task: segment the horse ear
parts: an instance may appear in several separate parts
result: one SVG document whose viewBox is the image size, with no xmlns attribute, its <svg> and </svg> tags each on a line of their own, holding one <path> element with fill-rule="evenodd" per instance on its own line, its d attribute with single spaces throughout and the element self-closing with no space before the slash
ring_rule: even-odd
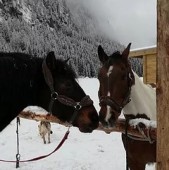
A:
<svg viewBox="0 0 169 170">
<path fill-rule="evenodd" d="M 122 52 L 122 56 L 124 59 L 128 59 L 129 54 L 131 45 L 131 43 L 129 43 L 126 49 Z"/>
<path fill-rule="evenodd" d="M 99 58 L 103 65 L 105 62 L 106 61 L 108 60 L 108 58 L 107 54 L 106 54 L 101 46 L 100 44 L 98 47 L 98 54 Z"/>
<path fill-rule="evenodd" d="M 50 51 L 52 52 L 49 52 L 46 58 L 46 63 L 48 67 L 52 70 L 55 69 L 55 63 L 56 59 L 55 56 L 54 51 Z"/>
</svg>

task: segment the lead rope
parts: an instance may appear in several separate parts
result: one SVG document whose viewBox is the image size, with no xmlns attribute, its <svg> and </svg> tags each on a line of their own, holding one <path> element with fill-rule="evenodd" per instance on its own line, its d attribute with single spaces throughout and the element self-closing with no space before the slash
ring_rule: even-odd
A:
<svg viewBox="0 0 169 170">
<path fill-rule="evenodd" d="M 126 149 L 126 170 L 129 170 L 128 161 L 128 130 L 127 132 L 128 128 L 128 125 L 129 121 L 130 120 L 126 119 L 125 124 L 125 135 Z"/>
<path fill-rule="evenodd" d="M 19 150 L 19 131 L 20 119 L 18 116 L 16 119 L 17 129 L 16 127 L 17 141 L 17 148 L 16 161 L 16 168 L 19 168 L 20 155 Z"/>
</svg>

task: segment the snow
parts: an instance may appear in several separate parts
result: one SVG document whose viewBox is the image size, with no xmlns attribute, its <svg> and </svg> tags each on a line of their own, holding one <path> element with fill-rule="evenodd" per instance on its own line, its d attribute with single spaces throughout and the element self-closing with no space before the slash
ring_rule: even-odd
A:
<svg viewBox="0 0 169 170">
<path fill-rule="evenodd" d="M 29 106 L 27 107 L 23 110 L 24 112 L 31 111 L 33 113 L 35 113 L 39 115 L 45 115 L 49 113 L 44 109 L 40 107 L 33 106 Z"/>
<path fill-rule="evenodd" d="M 147 127 L 157 128 L 157 124 L 156 121 L 151 120 L 151 121 L 141 118 L 137 118 L 139 119 L 130 120 L 129 123 L 130 125 L 135 127 L 140 123 L 142 123 Z"/>
<path fill-rule="evenodd" d="M 68 138 L 60 149 L 56 152 L 50 156 L 44 159 L 38 161 L 26 163 L 20 163 L 20 170 L 51 170 L 55 169 L 62 170 L 110 170 L 125 170 L 125 151 L 122 144 L 121 139 L 121 134 L 114 132 L 110 134 L 107 134 L 101 131 L 95 131 L 90 134 L 81 133 L 76 127 L 72 127 Z M 53 133 L 51 136 L 51 144 L 44 144 L 38 132 L 38 122 L 24 119 L 21 119 L 21 124 L 19 128 L 20 140 L 20 148 L 21 160 L 28 159 L 47 154 L 54 150 L 63 137 L 67 130 L 64 126 L 52 123 L 52 129 Z M 4 130 L 0 134 L 0 159 L 15 160 L 16 150 L 16 120 L 13 120 L 9 126 Z M 99 110 L 98 99 L 97 95 L 98 93 L 98 82 L 96 78 L 91 79 L 87 78 L 80 78 L 78 81 L 87 94 L 89 94 L 93 100 L 97 110 Z M 7 163 L 1 162 L 1 170 L 15 170 L 15 163 Z M 145 169 L 150 170 L 156 169 L 151 165 Z"/>
<path fill-rule="evenodd" d="M 153 46 L 148 46 L 139 48 L 131 49 L 130 52 L 132 52 L 142 50 L 148 50 L 154 48 L 156 48 L 156 45 L 151 45 Z"/>
<path fill-rule="evenodd" d="M 31 23 L 32 18 L 32 14 L 30 9 L 26 7 L 25 3 L 24 2 L 23 0 L 22 4 L 22 8 L 19 10 L 22 12 L 24 20 L 29 23 Z"/>
</svg>

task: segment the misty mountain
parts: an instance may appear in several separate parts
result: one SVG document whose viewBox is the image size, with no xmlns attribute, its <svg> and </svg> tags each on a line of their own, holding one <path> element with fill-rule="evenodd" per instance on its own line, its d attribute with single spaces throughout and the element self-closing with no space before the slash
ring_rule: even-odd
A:
<svg viewBox="0 0 169 170">
<path fill-rule="evenodd" d="M 97 22 L 89 13 L 86 8 L 81 5 L 77 0 L 0 0 L 0 51 L 13 52 L 23 52 L 31 54 L 35 56 L 42 57 L 46 55 L 50 51 L 54 51 L 57 58 L 65 59 L 70 58 L 69 62 L 79 76 L 85 76 L 92 77 L 97 76 L 97 72 L 100 64 L 97 54 L 97 49 L 98 45 L 102 45 L 106 52 L 111 53 L 117 50 L 121 51 L 124 47 L 118 43 L 107 38 L 97 29 Z M 135 60 L 134 62 L 135 68 L 141 73 L 142 67 L 135 64 Z"/>
</svg>

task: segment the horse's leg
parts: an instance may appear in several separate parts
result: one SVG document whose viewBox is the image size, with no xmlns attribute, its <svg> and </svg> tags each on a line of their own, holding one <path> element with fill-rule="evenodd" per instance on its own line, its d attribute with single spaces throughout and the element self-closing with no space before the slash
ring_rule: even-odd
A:
<svg viewBox="0 0 169 170">
<path fill-rule="evenodd" d="M 129 158 L 128 162 L 130 169 L 131 170 L 145 170 L 146 166 L 145 164 L 131 160 Z"/>
<path fill-rule="evenodd" d="M 123 133 L 122 135 L 122 140 L 124 147 L 126 151 L 127 153 L 128 151 L 128 158 L 127 156 L 128 161 L 128 165 L 130 168 L 130 170 L 145 170 L 145 166 L 147 165 L 145 165 L 143 160 L 141 160 L 141 155 L 138 154 L 140 154 L 137 149 L 139 148 L 135 146 L 136 142 L 139 142 L 137 141 L 132 141 L 131 143 L 131 141 L 128 137 L 126 142 L 126 137 Z M 127 145 L 126 143 L 127 141 Z"/>
<path fill-rule="evenodd" d="M 156 161 L 156 143 L 150 144 L 149 142 L 141 141 L 134 140 L 128 137 L 126 142 L 126 137 L 123 133 L 122 136 L 122 141 L 125 148 L 126 152 L 128 152 L 128 161 L 130 164 L 131 170 L 135 170 L 136 169 L 140 170 L 144 170 L 147 163 L 152 163 Z"/>
</svg>

